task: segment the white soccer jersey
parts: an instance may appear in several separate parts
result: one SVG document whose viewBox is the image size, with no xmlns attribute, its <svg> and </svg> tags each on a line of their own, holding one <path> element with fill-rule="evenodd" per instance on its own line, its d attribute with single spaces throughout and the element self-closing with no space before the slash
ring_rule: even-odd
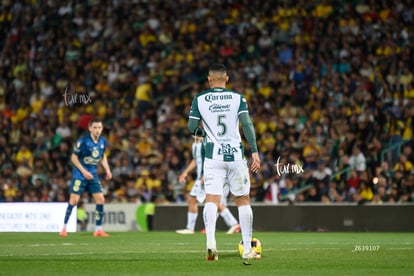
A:
<svg viewBox="0 0 414 276">
<path fill-rule="evenodd" d="M 239 130 L 239 121 L 238 117 L 240 113 L 248 112 L 247 103 L 243 95 L 235 91 L 223 88 L 212 88 L 197 95 L 193 100 L 190 112 L 189 117 L 194 119 L 201 120 L 206 133 L 205 157 L 210 159 L 227 161 L 244 160 L 244 151 Z"/>
</svg>

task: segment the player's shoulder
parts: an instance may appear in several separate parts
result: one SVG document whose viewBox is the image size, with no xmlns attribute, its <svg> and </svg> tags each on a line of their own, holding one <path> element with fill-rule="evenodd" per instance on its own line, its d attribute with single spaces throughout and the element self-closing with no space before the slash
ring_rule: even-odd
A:
<svg viewBox="0 0 414 276">
<path fill-rule="evenodd" d="M 237 96 L 244 97 L 242 93 L 236 90 L 225 88 L 212 88 L 199 92 L 196 96 L 196 98 L 204 97 L 202 96 L 210 95 L 212 93 L 219 94 L 224 93 L 229 94 L 233 94 Z M 211 96 L 207 96 L 209 97 Z"/>
<path fill-rule="evenodd" d="M 205 95 L 213 92 L 212 89 L 208 89 L 203 91 L 198 92 L 195 96 L 197 98 L 199 98 Z"/>
<path fill-rule="evenodd" d="M 100 136 L 99 138 L 99 142 L 105 145 L 105 147 L 108 143 L 107 139 L 103 136 Z"/>
<path fill-rule="evenodd" d="M 228 98 L 229 99 L 234 101 L 246 103 L 246 100 L 243 94 L 237 90 L 227 89 L 224 91 L 228 93 L 225 94 L 229 95 Z"/>
<path fill-rule="evenodd" d="M 242 96 L 244 95 L 239 91 L 232 89 L 227 89 L 227 88 L 223 91 L 227 92 Z"/>
<path fill-rule="evenodd" d="M 87 138 L 87 136 L 85 135 L 80 136 L 76 141 L 75 144 L 75 148 L 76 150 L 80 150 L 81 147 L 88 143 Z"/>
<path fill-rule="evenodd" d="M 85 135 L 80 136 L 77 141 L 77 143 L 82 143 L 80 144 L 85 143 L 88 141 L 88 135 L 84 134 Z"/>
</svg>

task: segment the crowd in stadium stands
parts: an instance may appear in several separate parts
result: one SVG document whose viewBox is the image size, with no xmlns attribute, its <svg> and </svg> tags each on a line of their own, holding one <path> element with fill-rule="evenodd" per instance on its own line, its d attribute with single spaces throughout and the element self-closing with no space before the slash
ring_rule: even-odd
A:
<svg viewBox="0 0 414 276">
<path fill-rule="evenodd" d="M 229 87 L 245 93 L 257 134 L 257 139 L 263 165 L 260 173 L 252 175 L 252 202 L 282 202 L 367 203 L 410 202 L 414 200 L 413 136 L 414 94 L 414 10 L 411 1 L 372 0 L 292 1 L 233 1 L 187 0 L 167 1 L 131 0 L 16 1 L 2 0 L 0 15 L 0 202 L 67 202 L 71 171 L 70 157 L 75 140 L 87 130 L 87 124 L 92 116 L 104 119 L 104 134 L 109 141 L 108 156 L 113 174 L 113 181 L 104 181 L 107 202 L 148 202 L 156 198 L 157 205 L 184 201 L 192 181 L 180 183 L 177 176 L 191 160 L 191 135 L 185 127 L 193 93 L 207 89 L 206 74 L 210 62 L 222 62 L 228 67 L 230 75 Z M 83 201 L 91 202 L 86 193 Z"/>
</svg>

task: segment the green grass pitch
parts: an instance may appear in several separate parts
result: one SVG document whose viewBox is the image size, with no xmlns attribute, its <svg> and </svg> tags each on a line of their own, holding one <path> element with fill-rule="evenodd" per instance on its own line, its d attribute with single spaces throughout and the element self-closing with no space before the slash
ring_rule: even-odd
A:
<svg viewBox="0 0 414 276">
<path fill-rule="evenodd" d="M 205 260 L 205 235 L 198 233 L 191 235 L 180 235 L 173 232 L 113 232 L 109 238 L 95 237 L 89 231 L 80 233 L 68 233 L 68 237 L 62 238 L 56 233 L 0 233 L 0 275 L 171 275 L 341 275 L 414 275 L 414 233 L 367 233 L 265 232 L 255 232 L 254 236 L 261 241 L 263 248 L 262 260 L 253 261 L 251 266 L 243 265 L 237 249 L 241 234 L 227 235 L 222 232 L 216 233 L 219 253 L 219 262 L 209 262 Z"/>
</svg>

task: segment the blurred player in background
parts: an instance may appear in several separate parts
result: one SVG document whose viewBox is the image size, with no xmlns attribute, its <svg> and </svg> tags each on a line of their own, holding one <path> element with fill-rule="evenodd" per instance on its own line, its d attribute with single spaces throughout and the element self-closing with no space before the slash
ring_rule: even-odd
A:
<svg viewBox="0 0 414 276">
<path fill-rule="evenodd" d="M 72 153 L 71 160 L 73 166 L 72 181 L 70 187 L 70 197 L 65 216 L 63 229 L 60 233 L 60 236 L 65 237 L 67 236 L 67 231 L 66 229 L 73 207 L 77 205 L 84 190 L 86 189 L 94 198 L 96 205 L 95 217 L 96 225 L 94 236 L 108 237 L 109 235 L 102 230 L 102 222 L 104 214 L 104 196 L 101 183 L 100 182 L 97 175 L 97 168 L 98 164 L 102 165 L 105 171 L 107 180 L 111 179 L 112 175 L 105 152 L 107 142 L 105 138 L 101 136 L 103 129 L 102 121 L 98 119 L 92 119 L 89 123 L 89 134 L 84 136 L 77 140 Z"/>
<path fill-rule="evenodd" d="M 190 133 L 195 134 L 201 122 L 206 133 L 204 167 L 204 185 L 206 193 L 206 202 L 203 210 L 203 214 L 206 230 L 207 260 L 212 261 L 218 260 L 218 256 L 215 237 L 217 212 L 220 204 L 224 186 L 228 183 L 231 192 L 235 198 L 235 202 L 238 207 L 239 219 L 242 234 L 243 248 L 242 258 L 245 260 L 261 258 L 251 247 L 253 227 L 253 214 L 250 204 L 250 181 L 249 168 L 244 156 L 244 150 L 239 128 L 240 121 L 244 135 L 252 152 L 250 170 L 255 173 L 260 170 L 260 161 L 256 141 L 255 131 L 250 118 L 246 100 L 242 94 L 234 90 L 226 89 L 226 84 L 229 80 L 226 67 L 221 64 L 212 64 L 209 69 L 207 77 L 210 89 L 199 93 L 194 97 L 189 115 L 188 126 Z"/>
<path fill-rule="evenodd" d="M 193 234 L 194 232 L 196 222 L 198 215 L 198 206 L 197 202 L 204 203 L 206 195 L 203 184 L 202 176 L 203 166 L 203 141 L 203 133 L 202 136 L 194 136 L 194 141 L 192 145 L 192 153 L 193 159 L 183 172 L 179 177 L 180 183 L 185 183 L 188 174 L 195 169 L 197 170 L 197 177 L 189 194 L 187 201 L 188 205 L 187 222 L 186 228 L 175 231 L 180 234 Z M 222 198 L 221 203 L 218 208 L 220 215 L 224 220 L 226 224 L 230 227 L 226 234 L 232 234 L 240 231 L 240 226 L 235 218 L 226 206 L 229 189 L 226 185 L 226 190 Z"/>
<path fill-rule="evenodd" d="M 81 200 L 80 200 L 77 207 L 77 219 L 78 229 L 83 232 L 87 230 L 87 226 L 88 220 L 87 214 L 84 207 L 84 202 Z"/>
</svg>

